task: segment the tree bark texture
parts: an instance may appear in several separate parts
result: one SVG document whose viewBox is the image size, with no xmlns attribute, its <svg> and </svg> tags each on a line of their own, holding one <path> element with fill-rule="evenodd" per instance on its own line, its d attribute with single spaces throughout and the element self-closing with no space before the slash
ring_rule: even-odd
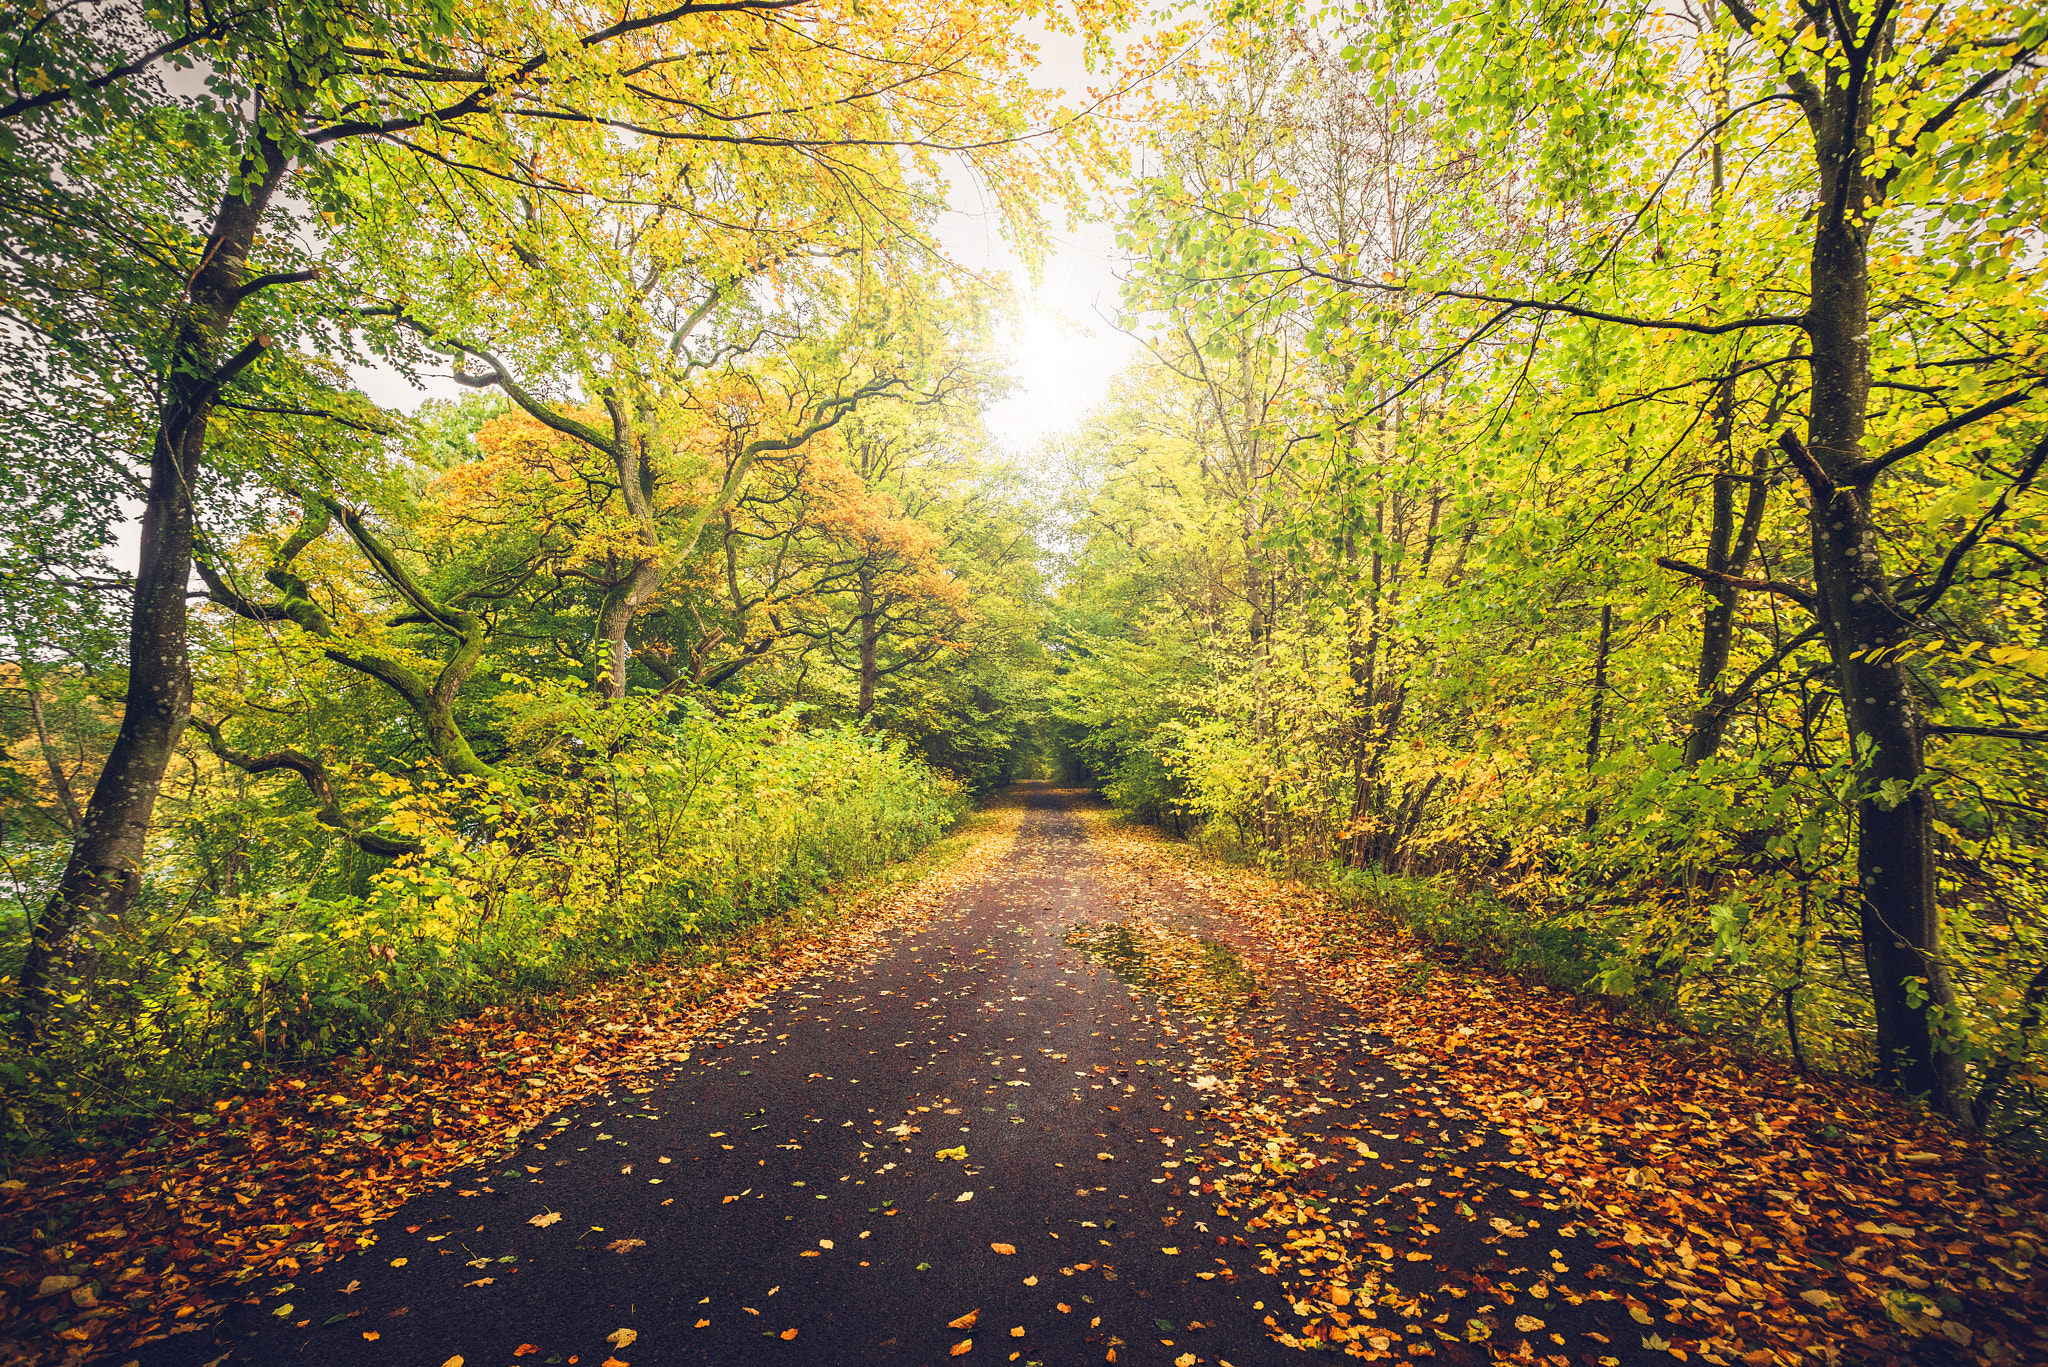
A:
<svg viewBox="0 0 2048 1367">
<path fill-rule="evenodd" d="M 192 695 L 185 601 L 192 570 L 194 523 L 193 485 L 204 459 L 210 414 L 220 386 L 264 349 L 262 338 L 227 356 L 226 334 L 238 305 L 246 262 L 265 209 L 289 166 L 285 153 L 264 135 L 242 173 L 243 190 L 224 194 L 177 324 L 150 463 L 129 629 L 129 678 L 121 725 L 92 792 L 59 885 L 35 918 L 18 985 L 18 1031 L 31 1042 L 63 998 L 65 979 L 90 977 L 95 928 L 124 914 L 138 893 L 146 841 L 162 781 L 189 718 Z"/>
<path fill-rule="evenodd" d="M 1807 320 L 1811 385 L 1808 433 L 1803 451 L 1795 437 L 1783 443 L 1810 487 L 1809 530 L 1820 619 L 1836 673 L 1858 778 L 1856 871 L 1862 948 L 1873 996 L 1879 1076 L 1909 1095 L 1926 1095 L 1936 1109 L 1967 1122 L 1962 1060 L 1940 1044 L 1928 1007 L 1951 1008 L 1955 998 L 1941 960 L 1932 805 L 1923 756 L 1921 722 L 1908 671 L 1897 653 L 1916 625 L 1891 595 L 1868 483 L 1859 483 L 1870 382 L 1868 291 L 1869 211 L 1877 189 L 1865 170 L 1861 140 L 1868 118 L 1868 70 L 1842 71 L 1804 103 L 1815 141 L 1820 194 L 1811 261 L 1811 305 Z M 1866 66 L 1882 44 L 1873 35 L 1864 54 Z"/>
</svg>

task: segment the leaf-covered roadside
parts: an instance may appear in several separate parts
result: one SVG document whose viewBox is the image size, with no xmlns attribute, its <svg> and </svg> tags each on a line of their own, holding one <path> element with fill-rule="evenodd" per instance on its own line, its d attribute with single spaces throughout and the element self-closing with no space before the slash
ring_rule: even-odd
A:
<svg viewBox="0 0 2048 1367">
<path fill-rule="evenodd" d="M 2048 1230 L 2048 1181 L 2037 1167 L 1867 1090 L 1801 1076 L 1777 1062 L 1740 1057 L 1706 1040 L 1614 1021 L 1597 1009 L 1508 977 L 1426 962 L 1399 930 L 1345 913 L 1314 891 L 1248 874 L 1188 868 L 1178 848 L 1139 832 L 1102 833 L 1126 860 L 1145 869 L 1152 898 L 1218 900 L 1282 961 L 1355 1009 L 1399 1050 L 1387 1061 L 1408 1075 L 1419 1119 L 1433 1089 L 1480 1116 L 1507 1139 L 1526 1190 L 1511 1193 L 1539 1213 L 1551 1207 L 1597 1239 L 1609 1281 L 1635 1310 L 1643 1346 L 1717 1363 L 1977 1361 L 1986 1364 L 2048 1360 L 2048 1269 L 2037 1253 Z M 1337 1218 L 1309 1188 L 1329 1178 L 1296 1173 L 1313 1086 L 1296 1113 L 1240 1102 L 1273 1085 L 1260 1051 L 1243 1043 L 1239 1057 L 1219 1060 L 1225 1108 L 1264 1149 L 1238 1199 L 1297 1229 L 1277 1253 L 1286 1284 L 1329 1310 L 1333 1270 L 1311 1271 L 1315 1261 L 1361 1263 L 1362 1230 L 1317 1232 Z M 1493 1347 L 1515 1356 L 1515 1335 Z"/>
<path fill-rule="evenodd" d="M 0 1184 L 0 1357 L 23 1364 L 81 1363 L 199 1327 L 262 1281 L 288 1281 L 322 1263 L 377 1242 L 372 1226 L 419 1192 L 449 1184 L 443 1174 L 495 1154 L 546 1116 L 627 1074 L 683 1056 L 691 1040 L 796 979 L 869 948 L 926 914 L 946 893 L 980 876 L 1011 842 L 1017 811 L 1000 808 L 960 841 L 933 848 L 958 857 L 907 887 L 898 879 L 815 916 L 770 922 L 741 939 L 724 962 L 685 970 L 672 961 L 639 968 L 540 1014 L 498 1010 L 455 1024 L 419 1049 L 273 1081 L 261 1092 L 218 1102 L 121 1154 L 35 1164 Z"/>
</svg>

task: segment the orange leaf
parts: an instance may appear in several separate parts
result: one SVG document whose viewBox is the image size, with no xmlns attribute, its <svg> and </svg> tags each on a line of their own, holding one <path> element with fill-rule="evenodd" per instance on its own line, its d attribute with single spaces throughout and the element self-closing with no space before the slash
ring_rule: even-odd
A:
<svg viewBox="0 0 2048 1367">
<path fill-rule="evenodd" d="M 964 1330 L 971 1329 L 976 1322 L 979 1314 L 979 1307 L 949 1322 L 949 1327 L 958 1330 Z"/>
<path fill-rule="evenodd" d="M 792 1327 L 781 1332 L 780 1336 L 784 1341 L 792 1340 L 798 1336 L 798 1329 Z"/>
<path fill-rule="evenodd" d="M 973 1342 L 971 1338 L 953 1345 L 949 1350 L 949 1356 L 957 1357 L 965 1354 L 971 1350 Z"/>
<path fill-rule="evenodd" d="M 513 1352 L 513 1356 L 520 1357 L 540 1352 L 539 1346 L 528 1343 L 519 1345 Z"/>
<path fill-rule="evenodd" d="M 992 1243 L 991 1247 L 993 1251 L 1001 1255 L 1009 1256 L 1015 1254 L 1016 1250 L 1015 1246 L 1007 1243 Z"/>
</svg>

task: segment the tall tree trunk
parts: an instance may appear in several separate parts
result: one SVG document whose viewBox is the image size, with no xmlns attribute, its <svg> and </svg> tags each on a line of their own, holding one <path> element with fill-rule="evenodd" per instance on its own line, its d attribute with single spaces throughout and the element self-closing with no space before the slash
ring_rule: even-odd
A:
<svg viewBox="0 0 2048 1367">
<path fill-rule="evenodd" d="M 1594 677 L 1585 755 L 1588 775 L 1600 758 L 1603 742 L 1611 642 L 1612 604 L 1602 604 L 1600 616 L 1600 627 L 1596 648 Z M 1590 831 L 1598 821 L 1598 807 L 1589 801 L 1584 812 L 1584 825 Z"/>
<path fill-rule="evenodd" d="M 31 719 L 48 775 L 68 832 L 75 837 L 83 822 L 83 815 L 66 771 L 49 735 L 41 697 L 41 680 L 24 669 L 22 673 Z"/>
<path fill-rule="evenodd" d="M 1912 618 L 1892 599 L 1867 483 L 1858 483 L 1869 391 L 1868 208 L 1875 198 L 1860 142 L 1867 117 L 1867 84 L 1860 73 L 1835 75 L 1827 89 L 1807 99 L 1807 114 L 1815 136 L 1820 191 L 1811 263 L 1812 304 L 1806 321 L 1812 358 L 1809 428 L 1804 447 L 1788 433 L 1784 445 L 1808 482 L 1810 538 L 1819 610 L 1846 717 L 1851 755 L 1859 771 L 1857 866 L 1862 945 L 1873 996 L 1880 1077 L 1906 1093 L 1928 1096 L 1935 1108 L 1968 1123 L 1961 1059 L 1938 1043 L 1927 1007 L 1952 1007 L 1955 998 L 1941 960 L 1931 793 L 1926 784 L 1920 719 L 1908 671 L 1895 651 L 1913 632 Z"/>
<path fill-rule="evenodd" d="M 877 605 L 872 572 L 864 567 L 858 574 L 860 612 L 859 621 L 859 696 L 857 715 L 864 723 L 874 709 L 878 674 L 879 609 Z"/>
<path fill-rule="evenodd" d="M 672 559 L 664 552 L 661 529 L 652 505 L 655 482 L 643 448 L 644 436 L 654 428 L 657 416 L 649 406 L 640 407 L 638 432 L 629 420 L 625 404 L 609 391 L 603 397 L 613 428 L 612 456 L 623 500 L 642 542 L 624 578 L 607 593 L 600 610 L 597 632 L 601 649 L 600 680 L 605 705 L 625 698 L 628 678 L 628 631 L 664 582 Z"/>
<path fill-rule="evenodd" d="M 241 168 L 240 186 L 224 194 L 198 267 L 189 282 L 164 379 L 164 402 L 151 453 L 148 491 L 140 528 L 128 650 L 129 679 L 121 726 L 93 790 L 59 886 L 36 917 L 20 974 L 18 1032 L 32 1042 L 62 995 L 61 979 L 71 970 L 90 974 L 95 927 L 126 912 L 139 890 L 146 840 L 165 771 L 184 731 L 192 704 L 185 601 L 191 575 L 194 524 L 193 485 L 204 460 L 210 413 L 220 387 L 268 346 L 260 337 L 224 357 L 227 329 L 240 302 L 244 271 L 263 213 L 288 167 L 288 157 L 268 136 L 259 136 L 256 152 Z"/>
</svg>

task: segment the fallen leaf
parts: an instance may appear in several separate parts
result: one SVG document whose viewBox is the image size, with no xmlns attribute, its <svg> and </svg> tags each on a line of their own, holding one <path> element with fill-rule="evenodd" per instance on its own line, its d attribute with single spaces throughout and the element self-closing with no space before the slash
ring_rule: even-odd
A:
<svg viewBox="0 0 2048 1367">
<path fill-rule="evenodd" d="M 618 1349 L 623 1350 L 631 1346 L 637 1341 L 638 1335 L 635 1329 L 621 1327 L 605 1337 L 606 1341 Z"/>
<path fill-rule="evenodd" d="M 391 1260 L 390 1265 L 395 1268 L 400 1268 L 406 1266 L 408 1262 L 407 1257 L 401 1257 Z"/>
<path fill-rule="evenodd" d="M 967 1202 L 972 1200 L 974 1194 L 972 1190 L 961 1193 L 955 1200 L 955 1203 Z"/>
<path fill-rule="evenodd" d="M 957 1357 L 965 1354 L 970 1351 L 973 1345 L 972 1339 L 967 1339 L 953 1345 L 949 1350 L 949 1356 Z"/>
<path fill-rule="evenodd" d="M 978 1318 L 980 1308 L 976 1308 L 949 1322 L 948 1327 L 957 1330 L 967 1330 L 973 1328 Z"/>
<path fill-rule="evenodd" d="M 485 1277 L 472 1281 L 463 1283 L 464 1288 L 473 1287 L 488 1286 L 494 1284 L 495 1278 L 489 1277 Z"/>
<path fill-rule="evenodd" d="M 1651 1325 L 1655 1322 L 1653 1317 L 1643 1306 L 1631 1305 L 1629 1309 L 1630 1316 L 1638 1323 L 1644 1325 Z"/>
<path fill-rule="evenodd" d="M 1518 1331 L 1525 1333 L 1530 1333 L 1542 1330 L 1546 1327 L 1544 1321 L 1535 1317 L 1527 1315 L 1521 1315 L 1516 1318 L 1515 1325 Z"/>
<path fill-rule="evenodd" d="M 999 1255 L 1010 1256 L 1016 1253 L 1016 1246 L 1006 1243 L 991 1243 L 990 1248 Z"/>
<path fill-rule="evenodd" d="M 1178 1255 L 1180 1251 L 1178 1247 L 1162 1247 L 1162 1253 L 1169 1255 Z"/>
<path fill-rule="evenodd" d="M 362 1332 L 362 1336 L 364 1340 L 373 1342 L 378 1340 L 381 1336 L 380 1331 L 371 1330 Z"/>
<path fill-rule="evenodd" d="M 1113 1161 L 1114 1155 L 1108 1152 L 1098 1152 L 1096 1156 L 1099 1160 L 1108 1161 Z"/>
<path fill-rule="evenodd" d="M 1022 1337 L 1026 1336 L 1026 1330 L 1023 1326 L 1013 1327 L 1010 1332 L 1010 1336 L 1015 1337 Z"/>
<path fill-rule="evenodd" d="M 961 1145 L 954 1148 L 936 1151 L 935 1158 L 941 1161 L 952 1159 L 965 1161 L 967 1157 L 967 1149 L 965 1145 Z"/>
<path fill-rule="evenodd" d="M 622 1238 L 614 1241 L 607 1245 L 608 1250 L 617 1254 L 623 1254 L 637 1248 L 646 1247 L 645 1240 L 629 1238 Z"/>
<path fill-rule="evenodd" d="M 521 1357 L 537 1353 L 541 1350 L 537 1345 L 528 1343 L 519 1345 L 513 1352 L 513 1356 Z"/>
<path fill-rule="evenodd" d="M 287 1316 L 293 1311 L 294 1307 L 291 1303 L 286 1303 L 275 1308 L 271 1313 L 275 1316 L 282 1318 Z"/>
<path fill-rule="evenodd" d="M 563 1218 L 559 1212 L 548 1212 L 530 1218 L 527 1223 L 533 1226 L 542 1227 L 549 1227 L 559 1222 Z"/>
<path fill-rule="evenodd" d="M 779 1337 L 785 1341 L 792 1340 L 797 1337 L 799 1332 L 797 1328 L 791 1327 L 781 1332 Z"/>
<path fill-rule="evenodd" d="M 440 1367 L 464 1367 L 464 1359 L 462 1355 L 458 1354 L 450 1357 Z"/>
<path fill-rule="evenodd" d="M 708 1318 L 702 1318 L 697 1321 L 693 1327 L 700 1328 L 709 1326 L 711 1322 Z"/>
</svg>

